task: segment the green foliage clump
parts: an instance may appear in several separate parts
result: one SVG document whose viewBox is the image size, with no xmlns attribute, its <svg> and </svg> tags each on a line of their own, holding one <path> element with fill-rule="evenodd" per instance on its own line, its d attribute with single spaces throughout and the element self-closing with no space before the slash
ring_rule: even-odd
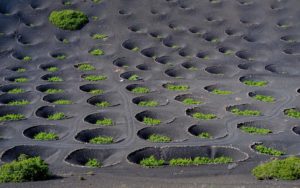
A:
<svg viewBox="0 0 300 188">
<path fill-rule="evenodd" d="M 84 77 L 85 80 L 90 81 L 100 81 L 105 80 L 108 78 L 106 76 L 102 75 L 88 75 Z"/>
<path fill-rule="evenodd" d="M 176 159 L 172 159 L 169 161 L 169 165 L 172 166 L 186 166 L 193 165 L 193 160 L 190 158 L 174 158 Z"/>
<path fill-rule="evenodd" d="M 153 100 L 148 100 L 150 101 L 140 101 L 138 104 L 138 106 L 147 107 L 154 107 L 159 105 L 159 103 L 158 102 Z"/>
<path fill-rule="evenodd" d="M 274 102 L 275 100 L 275 98 L 271 96 L 261 95 L 255 95 L 253 98 L 260 101 L 265 102 Z"/>
<path fill-rule="evenodd" d="M 25 62 L 31 61 L 33 59 L 29 56 L 24 56 L 22 60 Z"/>
<path fill-rule="evenodd" d="M 166 87 L 166 89 L 173 91 L 186 91 L 190 88 L 189 87 L 188 85 L 179 85 L 171 84 L 167 84 Z"/>
<path fill-rule="evenodd" d="M 300 178 L 300 158 L 298 157 L 293 156 L 285 159 L 277 159 L 261 164 L 257 166 L 252 170 L 252 174 L 258 179 L 260 180 L 269 179 L 292 180 L 296 180 Z"/>
<path fill-rule="evenodd" d="M 52 82 L 62 82 L 63 80 L 63 79 L 57 76 L 54 76 L 47 78 L 47 81 Z"/>
<path fill-rule="evenodd" d="M 218 117 L 214 114 L 207 114 L 199 112 L 195 112 L 197 113 L 192 114 L 192 117 L 198 119 L 204 120 L 208 120 L 217 118 Z"/>
<path fill-rule="evenodd" d="M 291 108 L 293 109 L 288 109 L 284 110 L 284 114 L 288 116 L 289 117 L 295 118 L 299 119 L 300 117 L 300 111 L 297 110 L 297 109 Z"/>
<path fill-rule="evenodd" d="M 198 136 L 198 137 L 206 139 L 210 139 L 213 137 L 207 132 L 201 132 Z"/>
<path fill-rule="evenodd" d="M 14 121 L 21 120 L 25 119 L 25 116 L 22 114 L 5 114 L 7 115 L 0 116 L 0 122 L 7 121 Z"/>
<path fill-rule="evenodd" d="M 113 137 L 109 136 L 98 136 L 96 137 L 95 137 L 89 140 L 89 143 L 94 144 L 109 144 L 113 143 Z"/>
<path fill-rule="evenodd" d="M 13 88 L 15 89 L 11 89 L 6 92 L 9 94 L 16 94 L 23 93 L 26 91 L 24 89 L 20 88 Z"/>
<path fill-rule="evenodd" d="M 265 154 L 276 156 L 279 156 L 284 155 L 284 152 L 268 147 L 265 146 L 261 144 L 257 144 L 259 145 L 255 145 L 254 148 L 254 149 L 260 153 Z"/>
<path fill-rule="evenodd" d="M 99 40 L 104 40 L 108 38 L 108 36 L 104 34 L 100 34 L 96 33 L 98 34 L 93 34 L 92 37 L 93 39 L 97 40 L 101 39 Z"/>
<path fill-rule="evenodd" d="M 150 157 L 142 159 L 139 163 L 141 165 L 145 167 L 154 167 L 161 166 L 166 162 L 162 159 L 156 159 L 155 156 L 151 155 Z"/>
<path fill-rule="evenodd" d="M 242 126 L 238 128 L 240 129 L 244 132 L 252 134 L 266 135 L 271 133 L 273 132 L 269 129 L 263 128 L 259 128 L 251 126 Z"/>
<path fill-rule="evenodd" d="M 48 89 L 45 91 L 44 92 L 48 94 L 54 94 L 58 93 L 62 93 L 65 91 L 62 89 L 56 89 L 52 88 L 54 89 Z"/>
<path fill-rule="evenodd" d="M 8 103 L 6 104 L 12 106 L 22 105 L 26 105 L 30 104 L 30 101 L 26 100 L 17 100 L 15 101 L 11 101 Z"/>
<path fill-rule="evenodd" d="M 46 118 L 49 120 L 61 120 L 66 118 L 66 115 L 62 112 L 59 112 L 55 113 L 51 115 L 50 115 Z"/>
<path fill-rule="evenodd" d="M 59 105 L 65 105 L 72 104 L 72 102 L 73 101 L 64 99 L 60 99 L 55 101 L 52 103 Z"/>
<path fill-rule="evenodd" d="M 195 165 L 212 164 L 227 164 L 233 162 L 233 159 L 229 157 L 226 157 L 223 156 L 215 158 L 201 157 L 195 157 L 194 159 L 188 158 L 179 158 L 171 159 L 169 163 L 172 166 L 182 166 Z"/>
<path fill-rule="evenodd" d="M 187 98 L 183 100 L 182 103 L 184 103 L 186 105 L 197 105 L 201 104 L 201 101 L 193 99 L 194 98 Z"/>
<path fill-rule="evenodd" d="M 19 68 L 15 71 L 19 73 L 26 72 L 26 68 Z"/>
<path fill-rule="evenodd" d="M 49 17 L 49 21 L 54 25 L 59 28 L 65 30 L 78 30 L 80 29 L 89 22 L 88 18 L 84 13 L 80 11 L 71 10 L 65 9 L 67 10 L 56 11 L 52 11 Z"/>
<path fill-rule="evenodd" d="M 136 52 L 140 50 L 139 47 L 135 47 L 131 49 L 132 51 Z"/>
<path fill-rule="evenodd" d="M 257 116 L 261 115 L 261 112 L 257 110 L 241 110 L 237 108 L 235 108 L 231 110 L 232 113 L 236 115 L 243 116 Z"/>
<path fill-rule="evenodd" d="M 151 134 L 147 140 L 153 142 L 160 142 L 167 143 L 165 142 L 170 142 L 173 140 L 169 137 L 164 135 L 156 134 Z"/>
<path fill-rule="evenodd" d="M 267 85 L 269 83 L 266 81 L 258 81 L 250 80 L 247 80 L 243 81 L 244 84 L 250 86 L 262 87 Z"/>
<path fill-rule="evenodd" d="M 28 78 L 22 77 L 18 78 L 16 78 L 15 77 L 14 82 L 19 83 L 23 83 L 28 82 Z"/>
<path fill-rule="evenodd" d="M 95 95 L 103 94 L 104 92 L 104 90 L 98 89 L 93 89 L 88 92 L 89 93 Z"/>
<path fill-rule="evenodd" d="M 94 167 L 98 168 L 102 166 L 101 161 L 100 163 L 97 159 L 93 158 L 94 159 L 89 159 L 85 164 L 85 166 L 90 167 Z"/>
<path fill-rule="evenodd" d="M 49 66 L 46 70 L 50 72 L 55 72 L 59 70 L 59 68 L 54 66 L 50 67 Z"/>
<path fill-rule="evenodd" d="M 137 87 L 133 89 L 132 88 L 131 92 L 139 94 L 149 93 L 150 91 L 150 89 L 146 87 Z"/>
<path fill-rule="evenodd" d="M 106 101 L 102 101 L 102 102 L 95 103 L 96 106 L 99 107 L 104 108 L 105 107 L 109 107 L 111 104 L 110 103 Z"/>
<path fill-rule="evenodd" d="M 96 70 L 96 69 L 93 65 L 86 63 L 81 63 L 83 64 L 79 64 L 77 67 L 79 70 L 84 71 L 89 71 Z"/>
<path fill-rule="evenodd" d="M 113 125 L 113 120 L 109 118 L 105 118 L 101 120 L 98 120 L 96 121 L 96 125 L 109 126 Z"/>
<path fill-rule="evenodd" d="M 96 56 L 100 56 L 105 54 L 103 50 L 99 49 L 93 49 L 95 50 L 91 50 L 89 53 L 92 55 Z"/>
<path fill-rule="evenodd" d="M 58 140 L 59 138 L 57 134 L 51 132 L 47 133 L 49 132 L 40 132 L 34 136 L 34 139 L 37 140 L 45 141 L 54 140 Z"/>
<path fill-rule="evenodd" d="M 226 95 L 233 94 L 233 92 L 228 90 L 215 89 L 211 91 L 213 94 L 222 95 Z"/>
<path fill-rule="evenodd" d="M 161 123 L 161 120 L 148 117 L 144 117 L 143 119 L 143 123 L 147 125 L 157 125 Z"/>
<path fill-rule="evenodd" d="M 135 81 L 139 80 L 139 76 L 135 74 L 132 75 L 127 79 L 131 81 Z"/>
<path fill-rule="evenodd" d="M 20 155 L 18 159 L 11 162 L 5 164 L 0 167 L 0 183 L 15 182 L 36 181 L 41 180 L 45 180 L 49 178 L 49 173 L 48 164 L 47 164 L 39 157 L 29 157 L 23 154 L 24 155 Z"/>
<path fill-rule="evenodd" d="M 63 54 L 59 55 L 52 56 L 58 60 L 63 60 L 67 58 L 67 56 Z"/>
</svg>

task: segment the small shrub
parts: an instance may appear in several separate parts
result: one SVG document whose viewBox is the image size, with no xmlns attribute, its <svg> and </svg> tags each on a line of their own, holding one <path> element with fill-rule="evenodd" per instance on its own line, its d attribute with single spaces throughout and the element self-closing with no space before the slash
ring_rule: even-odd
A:
<svg viewBox="0 0 300 188">
<path fill-rule="evenodd" d="M 103 0 L 93 0 L 91 1 L 95 3 L 99 3 Z"/>
<path fill-rule="evenodd" d="M 61 55 L 57 55 L 53 56 L 55 59 L 59 60 L 63 60 L 67 58 L 67 56 L 62 54 Z"/>
<path fill-rule="evenodd" d="M 161 120 L 148 117 L 144 117 L 143 119 L 143 123 L 147 125 L 157 125 L 161 123 Z"/>
<path fill-rule="evenodd" d="M 172 166 L 186 166 L 193 165 L 193 160 L 190 158 L 175 158 L 177 159 L 172 159 L 169 161 L 169 165 Z"/>
<path fill-rule="evenodd" d="M 89 159 L 85 164 L 85 166 L 90 167 L 94 167 L 98 168 L 102 166 L 101 161 L 100 163 L 97 159 L 93 158 L 95 159 Z"/>
<path fill-rule="evenodd" d="M 28 82 L 28 78 L 22 77 L 18 78 L 16 78 L 15 77 L 14 82 L 19 83 L 23 83 Z"/>
<path fill-rule="evenodd" d="M 7 104 L 13 106 L 22 105 L 26 105 L 30 104 L 30 101 L 26 100 L 18 100 L 14 101 L 11 101 Z"/>
<path fill-rule="evenodd" d="M 65 105 L 72 104 L 72 101 L 70 100 L 60 99 L 55 101 L 52 103 L 59 105 Z"/>
<path fill-rule="evenodd" d="M 252 134 L 256 134 L 265 135 L 272 133 L 272 131 L 270 129 L 260 128 L 249 126 L 241 126 L 240 129 L 244 132 Z"/>
<path fill-rule="evenodd" d="M 66 115 L 62 112 L 57 112 L 59 113 L 55 113 L 51 115 L 49 115 L 47 119 L 50 120 L 61 120 L 66 118 Z"/>
<path fill-rule="evenodd" d="M 93 65 L 86 63 L 82 63 L 84 64 L 80 64 L 76 67 L 80 70 L 83 71 L 89 71 L 96 70 L 96 69 Z"/>
<path fill-rule="evenodd" d="M 138 104 L 138 106 L 147 107 L 155 107 L 159 105 L 160 104 L 156 101 L 151 100 L 149 101 L 140 101 Z"/>
<path fill-rule="evenodd" d="M 184 103 L 186 105 L 197 105 L 201 104 L 201 101 L 190 98 L 187 98 L 183 100 L 182 103 Z"/>
<path fill-rule="evenodd" d="M 47 81 L 52 82 L 62 82 L 63 80 L 63 79 L 57 76 L 54 76 L 47 78 Z"/>
<path fill-rule="evenodd" d="M 47 71 L 51 72 L 55 72 L 59 70 L 59 68 L 54 66 L 52 67 L 50 67 L 46 69 Z"/>
<path fill-rule="evenodd" d="M 102 102 L 95 103 L 95 106 L 103 108 L 105 107 L 109 107 L 111 104 L 110 103 L 106 101 L 102 101 Z"/>
<path fill-rule="evenodd" d="M 92 89 L 94 90 L 90 90 L 88 93 L 95 95 L 103 94 L 104 92 L 104 90 L 98 89 Z"/>
<path fill-rule="evenodd" d="M 108 78 L 106 76 L 102 75 L 87 75 L 89 76 L 85 76 L 84 79 L 88 81 L 100 81 L 105 80 Z"/>
<path fill-rule="evenodd" d="M 7 121 L 14 121 L 21 120 L 25 119 L 25 116 L 22 114 L 5 114 L 7 115 L 0 116 L 0 122 Z"/>
<path fill-rule="evenodd" d="M 48 164 L 47 164 L 39 157 L 28 157 L 25 155 L 21 155 L 18 159 L 11 162 L 5 164 L 0 167 L 0 183 L 15 182 L 36 181 L 41 180 L 45 180 L 49 178 L 49 173 Z"/>
<path fill-rule="evenodd" d="M 94 144 L 109 144 L 113 143 L 113 137 L 109 136 L 98 136 L 96 137 L 95 137 L 89 140 L 89 143 Z"/>
<path fill-rule="evenodd" d="M 92 55 L 96 56 L 100 56 L 105 54 L 103 50 L 99 49 L 93 49 L 95 50 L 91 50 L 89 53 Z"/>
<path fill-rule="evenodd" d="M 50 132 L 51 133 L 44 132 L 40 132 L 34 136 L 34 139 L 37 140 L 45 141 L 54 140 L 58 140 L 59 138 L 57 134 Z"/>
<path fill-rule="evenodd" d="M 78 30 L 80 29 L 89 22 L 88 19 L 88 18 L 84 13 L 80 11 L 70 10 L 62 10 L 60 11 L 55 11 L 51 12 L 50 17 L 49 15 L 49 20 L 52 24 L 61 29 L 66 30 Z"/>
<path fill-rule="evenodd" d="M 233 162 L 233 159 L 229 157 L 220 156 L 220 157 L 213 158 L 203 157 L 198 157 L 194 158 L 193 163 L 194 165 L 211 164 L 227 164 Z"/>
<path fill-rule="evenodd" d="M 104 34 L 95 34 L 91 37 L 96 40 L 97 40 L 101 39 L 99 40 L 104 40 L 108 38 L 108 36 Z"/>
<path fill-rule="evenodd" d="M 208 120 L 217 118 L 218 117 L 214 114 L 207 114 L 199 112 L 197 112 L 193 114 L 192 117 L 197 119 Z"/>
<path fill-rule="evenodd" d="M 261 144 L 257 144 L 259 145 L 255 145 L 254 148 L 254 149 L 260 153 L 265 154 L 276 156 L 279 156 L 284 155 L 284 152 L 271 148 L 265 146 Z"/>
<path fill-rule="evenodd" d="M 26 72 L 26 68 L 19 68 L 15 71 L 19 73 Z"/>
<path fill-rule="evenodd" d="M 131 49 L 132 51 L 137 52 L 140 50 L 139 47 L 135 47 Z"/>
<path fill-rule="evenodd" d="M 25 56 L 25 58 L 24 56 L 22 60 L 25 62 L 31 61 L 33 59 L 29 56 Z"/>
<path fill-rule="evenodd" d="M 198 137 L 206 139 L 210 139 L 213 137 L 207 132 L 203 132 L 199 134 Z"/>
<path fill-rule="evenodd" d="M 145 87 L 137 87 L 133 89 L 132 88 L 131 92 L 139 94 L 149 93 L 150 91 L 150 89 Z"/>
<path fill-rule="evenodd" d="M 261 115 L 261 112 L 257 110 L 241 110 L 237 108 L 235 108 L 231 110 L 232 113 L 236 115 L 243 116 L 257 116 Z"/>
<path fill-rule="evenodd" d="M 44 91 L 45 93 L 50 94 L 62 93 L 65 91 L 62 89 L 46 89 L 48 90 Z"/>
<path fill-rule="evenodd" d="M 215 89 L 213 90 L 212 91 L 213 94 L 222 95 L 226 95 L 233 94 L 233 92 L 228 90 Z"/>
<path fill-rule="evenodd" d="M 188 85 L 179 85 L 171 84 L 167 84 L 166 87 L 168 90 L 175 91 L 186 91 L 190 88 L 189 87 Z"/>
<path fill-rule="evenodd" d="M 150 157 L 142 159 L 139 163 L 141 165 L 145 167 L 154 167 L 161 166 L 166 162 L 162 159 L 156 159 L 152 154 Z"/>
<path fill-rule="evenodd" d="M 20 88 L 13 88 L 15 89 L 11 89 L 6 92 L 10 94 L 16 94 L 23 93 L 26 91 L 24 89 Z"/>
<path fill-rule="evenodd" d="M 170 142 L 173 140 L 169 137 L 164 135 L 156 134 L 152 134 L 152 136 L 151 134 L 147 140 L 153 142 L 160 142 L 167 143 L 165 142 Z"/>
<path fill-rule="evenodd" d="M 135 81 L 139 80 L 139 76 L 135 74 L 133 75 L 132 75 L 127 79 L 131 81 Z"/>
<path fill-rule="evenodd" d="M 275 100 L 275 98 L 271 96 L 261 95 L 255 95 L 253 98 L 260 101 L 265 102 L 274 102 Z"/>
<path fill-rule="evenodd" d="M 284 114 L 289 117 L 295 118 L 299 119 L 300 117 L 300 111 L 299 111 L 296 109 L 295 109 L 291 108 L 293 109 L 288 109 L 284 110 Z"/>
<path fill-rule="evenodd" d="M 98 120 L 96 121 L 96 125 L 109 126 L 113 125 L 113 120 L 109 118 L 105 118 L 101 120 Z"/>
<path fill-rule="evenodd" d="M 285 159 L 276 159 L 269 162 L 264 163 L 257 166 L 252 170 L 252 174 L 258 179 L 260 180 L 267 179 L 272 179 L 291 180 L 295 180 L 300 178 L 300 158 L 298 157 L 293 156 Z"/>
<path fill-rule="evenodd" d="M 267 85 L 269 83 L 266 81 L 258 81 L 250 80 L 247 80 L 243 81 L 244 84 L 250 86 L 262 87 Z"/>
</svg>

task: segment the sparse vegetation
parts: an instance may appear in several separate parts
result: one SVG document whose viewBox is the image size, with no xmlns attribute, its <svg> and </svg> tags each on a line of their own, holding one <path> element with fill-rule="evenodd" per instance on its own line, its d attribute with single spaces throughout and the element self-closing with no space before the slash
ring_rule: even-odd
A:
<svg viewBox="0 0 300 188">
<path fill-rule="evenodd" d="M 100 107 L 102 108 L 111 106 L 112 105 L 108 102 L 106 101 L 103 101 L 95 103 L 95 106 Z"/>
<path fill-rule="evenodd" d="M 93 34 L 92 37 L 93 39 L 98 40 L 104 40 L 108 38 L 108 36 L 104 34 L 100 34 L 96 33 L 98 34 Z"/>
<path fill-rule="evenodd" d="M 194 98 L 187 98 L 183 100 L 182 103 L 186 105 L 197 105 L 201 104 L 201 101 L 193 99 Z"/>
<path fill-rule="evenodd" d="M 261 112 L 257 110 L 241 110 L 237 108 L 234 108 L 230 110 L 233 114 L 240 116 L 257 116 L 261 115 Z"/>
<path fill-rule="evenodd" d="M 131 81 L 136 81 L 140 79 L 138 75 L 134 74 L 132 75 L 127 79 Z"/>
<path fill-rule="evenodd" d="M 288 109 L 284 110 L 284 114 L 289 117 L 300 119 L 300 111 L 298 109 L 292 108 L 290 109 Z"/>
<path fill-rule="evenodd" d="M 49 115 L 47 119 L 50 120 L 61 120 L 66 118 L 66 115 L 62 112 L 59 112 L 55 113 L 51 115 Z"/>
<path fill-rule="evenodd" d="M 244 126 L 244 125 L 239 128 L 240 129 L 244 132 L 252 134 L 266 135 L 271 133 L 273 132 L 269 129 L 263 128 L 259 128 L 251 126 Z"/>
<path fill-rule="evenodd" d="M 247 80 L 243 81 L 244 84 L 250 86 L 262 87 L 267 85 L 269 83 L 266 81 L 258 81 L 250 80 Z"/>
<path fill-rule="evenodd" d="M 207 132 L 201 132 L 198 136 L 198 137 L 206 139 L 210 139 L 213 137 Z"/>
<path fill-rule="evenodd" d="M 26 105 L 30 104 L 30 101 L 26 100 L 14 100 L 16 101 L 11 101 L 6 104 L 12 106 L 22 105 Z"/>
<path fill-rule="evenodd" d="M 89 22 L 88 18 L 84 13 L 80 11 L 70 10 L 63 10 L 59 11 L 52 11 L 49 17 L 49 21 L 54 25 L 59 28 L 65 30 L 78 30 L 80 29 Z"/>
<path fill-rule="evenodd" d="M 159 105 L 159 103 L 158 102 L 153 100 L 148 100 L 150 101 L 140 101 L 138 104 L 138 106 L 147 107 L 155 107 Z"/>
<path fill-rule="evenodd" d="M 180 85 L 170 84 L 166 84 L 166 89 L 173 91 L 186 91 L 190 88 L 189 87 L 188 85 Z"/>
<path fill-rule="evenodd" d="M 62 82 L 63 80 L 63 79 L 57 76 L 54 76 L 47 78 L 47 81 L 52 82 Z"/>
<path fill-rule="evenodd" d="M 100 89 L 93 89 L 87 92 L 94 95 L 96 95 L 103 94 L 104 92 L 104 90 Z"/>
<path fill-rule="evenodd" d="M 271 179 L 290 180 L 295 180 L 300 178 L 300 167 L 299 169 L 300 163 L 300 158 L 298 157 L 293 156 L 285 159 L 276 159 L 259 165 L 252 170 L 252 174 L 257 177 L 256 178 L 260 180 L 267 179 Z"/>
<path fill-rule="evenodd" d="M 143 119 L 143 123 L 147 125 L 157 125 L 161 123 L 161 120 L 148 117 L 144 117 Z"/>
<path fill-rule="evenodd" d="M 0 122 L 7 121 L 14 121 L 21 120 L 25 119 L 25 116 L 22 114 L 8 114 L 0 116 Z"/>
<path fill-rule="evenodd" d="M 60 99 L 55 101 L 54 100 L 53 104 L 61 105 L 65 105 L 72 104 L 72 102 L 73 101 L 64 99 Z"/>
<path fill-rule="evenodd" d="M 50 67 L 49 66 L 46 70 L 49 72 L 55 72 L 59 70 L 59 68 L 54 66 Z"/>
<path fill-rule="evenodd" d="M 222 95 L 226 95 L 233 94 L 233 92 L 228 90 L 214 89 L 211 91 L 213 94 Z"/>
<path fill-rule="evenodd" d="M 194 159 L 188 158 L 179 158 L 171 159 L 169 162 L 170 165 L 173 166 L 184 166 L 195 165 L 212 164 L 227 164 L 233 162 L 233 159 L 229 157 L 226 157 L 222 156 L 220 157 L 215 158 L 201 157 L 195 157 Z"/>
<path fill-rule="evenodd" d="M 62 93 L 65 91 L 62 89 L 56 89 L 52 88 L 54 89 L 48 89 L 44 91 L 45 93 L 50 94 Z"/>
<path fill-rule="evenodd" d="M 23 154 L 18 157 L 18 159 L 11 162 L 5 164 L 0 167 L 0 183 L 15 182 L 35 181 L 48 179 L 50 175 L 49 174 L 48 164 L 47 164 L 39 157 L 29 157 Z"/>
<path fill-rule="evenodd" d="M 22 60 L 25 62 L 31 61 L 33 59 L 29 56 L 24 56 Z"/>
<path fill-rule="evenodd" d="M 16 71 L 16 72 L 21 73 L 26 72 L 26 68 L 18 68 Z"/>
<path fill-rule="evenodd" d="M 89 159 L 85 164 L 85 166 L 89 167 L 93 167 L 98 168 L 102 166 L 101 161 L 100 163 L 97 159 L 93 158 L 94 159 Z"/>
<path fill-rule="evenodd" d="M 170 142 L 173 140 L 169 137 L 164 135 L 156 134 L 152 134 L 152 136 L 151 134 L 147 140 L 153 142 L 162 142 L 167 143 L 165 142 Z"/>
<path fill-rule="evenodd" d="M 166 162 L 162 159 L 156 159 L 155 156 L 151 155 L 150 157 L 142 159 L 139 163 L 141 165 L 145 167 L 154 167 L 161 166 Z"/>
<path fill-rule="evenodd" d="M 89 143 L 94 144 L 109 144 L 113 143 L 113 137 L 109 136 L 98 136 L 96 137 L 95 137 L 89 140 Z"/>
<path fill-rule="evenodd" d="M 15 89 L 11 89 L 6 92 L 9 94 L 16 94 L 23 93 L 26 91 L 24 89 L 20 88 L 13 88 Z"/>
<path fill-rule="evenodd" d="M 254 146 L 254 149 L 260 153 L 269 155 L 278 156 L 284 155 L 284 152 L 268 147 L 267 147 L 262 144 L 258 144 Z"/>
<path fill-rule="evenodd" d="M 195 112 L 197 113 L 192 114 L 192 117 L 198 119 L 204 120 L 208 120 L 217 118 L 218 117 L 214 114 L 207 113 L 209 114 L 207 114 L 199 112 Z"/>
<path fill-rule="evenodd" d="M 255 95 L 253 98 L 260 101 L 265 102 L 274 102 L 275 100 L 275 98 L 271 96 L 261 95 Z"/>
<path fill-rule="evenodd" d="M 131 49 L 132 51 L 137 52 L 140 50 L 139 47 L 135 47 Z"/>
<path fill-rule="evenodd" d="M 82 71 L 89 71 L 96 70 L 96 68 L 92 65 L 87 63 L 83 63 L 81 65 L 80 63 L 77 67 L 77 69 L 78 69 Z"/>
<path fill-rule="evenodd" d="M 100 81 L 105 80 L 108 78 L 106 76 L 102 75 L 88 75 L 84 77 L 85 80 L 90 81 Z"/>
<path fill-rule="evenodd" d="M 18 77 L 20 78 L 16 78 L 15 77 L 14 82 L 19 83 L 23 83 L 28 82 L 29 79 L 24 77 Z"/>
<path fill-rule="evenodd" d="M 99 49 L 94 49 L 89 52 L 91 55 L 97 56 L 100 56 L 105 54 L 103 50 Z"/>
<path fill-rule="evenodd" d="M 54 55 L 53 57 L 58 60 L 63 60 L 67 58 L 67 56 L 63 54 L 57 54 L 59 55 Z"/>
<path fill-rule="evenodd" d="M 96 125 L 109 126 L 113 125 L 113 120 L 109 118 L 105 118 L 101 120 L 98 120 L 96 121 Z"/>
<path fill-rule="evenodd" d="M 36 140 L 45 141 L 54 140 L 58 140 L 59 138 L 57 134 L 51 132 L 47 133 L 49 132 L 40 132 L 34 136 L 35 141 Z"/>
<path fill-rule="evenodd" d="M 150 92 L 150 89 L 146 87 L 137 87 L 133 89 L 130 91 L 137 94 L 141 94 L 148 93 Z"/>
</svg>

